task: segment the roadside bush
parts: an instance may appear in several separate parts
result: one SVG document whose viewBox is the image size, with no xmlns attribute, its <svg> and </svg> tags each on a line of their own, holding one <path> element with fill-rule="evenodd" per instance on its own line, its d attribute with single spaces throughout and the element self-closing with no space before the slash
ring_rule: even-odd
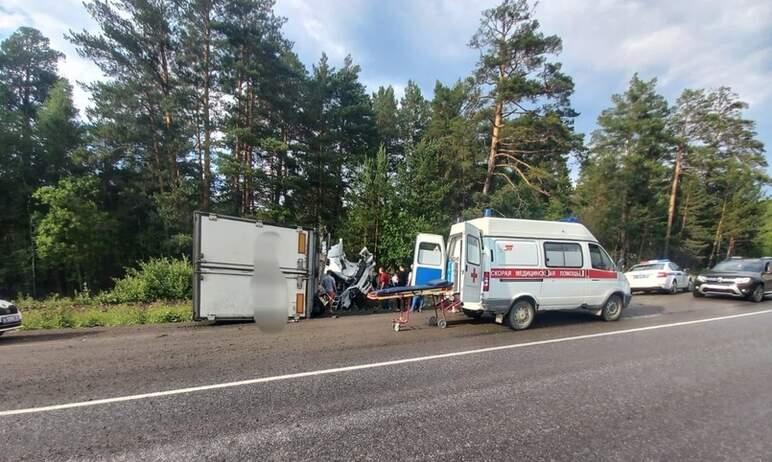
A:
<svg viewBox="0 0 772 462">
<path fill-rule="evenodd" d="M 26 306 L 22 308 L 23 316 L 23 330 L 41 329 L 110 326 L 125 326 L 143 324 L 154 324 L 183 322 L 192 320 L 192 312 L 189 302 L 182 302 L 171 304 L 158 303 L 147 306 L 134 304 L 123 304 L 98 306 L 67 303 L 67 299 L 50 299 L 43 301 L 38 301 L 32 304 L 27 301 Z"/>
<path fill-rule="evenodd" d="M 159 258 L 141 262 L 139 268 L 129 268 L 123 278 L 115 280 L 115 285 L 113 290 L 99 295 L 99 300 L 104 303 L 150 302 L 160 300 L 180 300 L 192 298 L 192 267 L 189 260 L 184 255 L 182 259 Z"/>
</svg>

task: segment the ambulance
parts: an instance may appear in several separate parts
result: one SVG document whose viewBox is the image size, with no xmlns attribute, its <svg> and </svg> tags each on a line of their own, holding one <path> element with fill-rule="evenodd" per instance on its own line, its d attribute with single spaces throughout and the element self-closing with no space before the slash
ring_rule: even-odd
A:
<svg viewBox="0 0 772 462">
<path fill-rule="evenodd" d="M 462 303 L 464 313 L 471 317 L 481 317 L 485 312 L 493 314 L 497 323 L 505 323 L 515 330 L 526 329 L 532 324 L 538 312 L 557 310 L 577 310 L 592 313 L 607 321 L 617 321 L 631 300 L 631 290 L 627 279 L 590 231 L 580 223 L 499 218 L 486 216 L 452 225 L 447 242 L 442 235 L 420 234 L 416 238 L 411 285 L 421 285 L 437 279 L 444 279 L 451 282 Z"/>
</svg>

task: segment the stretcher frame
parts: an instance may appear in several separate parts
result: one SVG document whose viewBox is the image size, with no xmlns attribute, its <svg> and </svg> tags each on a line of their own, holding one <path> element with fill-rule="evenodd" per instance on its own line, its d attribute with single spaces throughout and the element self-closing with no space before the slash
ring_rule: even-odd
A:
<svg viewBox="0 0 772 462">
<path fill-rule="evenodd" d="M 367 296 L 368 299 L 375 301 L 398 300 L 400 310 L 398 317 L 392 319 L 392 328 L 395 332 L 399 332 L 401 328 L 408 325 L 410 321 L 411 305 L 413 297 L 423 297 L 431 300 L 431 306 L 434 310 L 434 315 L 428 319 L 428 324 L 432 326 L 436 326 L 443 329 L 447 327 L 447 313 L 452 313 L 459 312 L 462 305 L 458 291 L 454 292 L 452 287 L 438 288 L 407 290 L 395 294 L 377 295 L 377 292 L 370 292 Z"/>
</svg>

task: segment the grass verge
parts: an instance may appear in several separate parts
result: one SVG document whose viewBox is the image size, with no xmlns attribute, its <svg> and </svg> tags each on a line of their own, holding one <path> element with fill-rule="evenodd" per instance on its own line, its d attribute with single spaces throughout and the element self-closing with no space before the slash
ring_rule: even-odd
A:
<svg viewBox="0 0 772 462">
<path fill-rule="evenodd" d="M 94 327 L 101 326 L 121 326 L 183 322 L 192 320 L 191 301 L 165 302 L 158 302 L 147 304 L 100 304 L 79 299 L 71 299 L 54 298 L 43 300 L 22 299 L 16 302 L 21 310 L 23 319 L 22 329 L 26 330 L 60 328 Z"/>
</svg>

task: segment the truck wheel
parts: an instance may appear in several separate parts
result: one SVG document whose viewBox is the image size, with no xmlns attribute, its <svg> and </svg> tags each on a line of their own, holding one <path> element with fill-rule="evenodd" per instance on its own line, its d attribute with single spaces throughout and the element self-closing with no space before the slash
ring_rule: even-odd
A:
<svg viewBox="0 0 772 462">
<path fill-rule="evenodd" d="M 615 321 L 619 319 L 621 315 L 622 309 L 622 302 L 621 298 L 617 295 L 611 295 L 604 305 L 601 312 L 601 317 L 606 321 Z"/>
<path fill-rule="evenodd" d="M 474 319 L 478 319 L 483 316 L 483 311 L 481 310 L 475 310 L 463 309 L 463 313 L 467 316 Z"/>
<path fill-rule="evenodd" d="M 759 283 L 749 297 L 749 298 L 752 302 L 759 303 L 763 301 L 764 297 L 764 287 L 762 283 Z"/>
<path fill-rule="evenodd" d="M 692 292 L 693 296 L 696 298 L 701 298 L 705 295 L 696 288 L 694 288 Z"/>
<path fill-rule="evenodd" d="M 512 307 L 507 315 L 506 319 L 510 328 L 514 330 L 523 330 L 528 328 L 532 323 L 535 317 L 535 309 L 532 303 L 527 300 L 518 300 Z"/>
</svg>

